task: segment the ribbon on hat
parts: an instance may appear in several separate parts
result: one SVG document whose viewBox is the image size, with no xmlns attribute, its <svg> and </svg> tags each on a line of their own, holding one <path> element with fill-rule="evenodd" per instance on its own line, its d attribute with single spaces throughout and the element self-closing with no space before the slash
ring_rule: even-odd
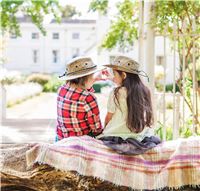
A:
<svg viewBox="0 0 200 191">
<path fill-rule="evenodd" d="M 138 74 L 139 75 L 147 78 L 148 82 L 149 82 L 149 78 L 146 72 L 145 72 L 141 70 L 135 70 Z"/>
<path fill-rule="evenodd" d="M 77 73 L 82 72 L 91 71 L 89 70 L 97 68 L 96 64 L 95 66 L 93 66 L 89 68 L 81 69 L 74 72 L 70 72 L 70 73 L 65 72 L 65 73 L 59 76 L 59 78 L 64 77 L 62 76 L 66 76 L 70 74 L 70 75 L 75 74 L 79 74 Z"/>
<path fill-rule="evenodd" d="M 60 75 L 59 74 L 59 78 L 64 77 L 62 76 L 66 76 L 66 71 L 64 74 Z"/>
</svg>

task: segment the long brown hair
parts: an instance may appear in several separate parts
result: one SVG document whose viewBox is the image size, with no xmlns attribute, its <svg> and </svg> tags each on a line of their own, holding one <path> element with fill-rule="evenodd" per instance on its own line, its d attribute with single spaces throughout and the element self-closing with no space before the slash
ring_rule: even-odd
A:
<svg viewBox="0 0 200 191">
<path fill-rule="evenodd" d="M 127 73 L 126 72 L 126 77 L 123 81 L 121 86 L 115 89 L 114 94 L 117 106 L 120 107 L 119 98 L 118 94 L 120 89 L 123 87 L 125 87 L 127 91 L 127 106 L 128 110 L 127 123 L 128 128 L 132 131 L 137 133 L 141 132 L 144 128 L 146 126 L 150 127 L 153 123 L 153 113 L 150 90 L 144 85 L 140 78 L 137 74 Z M 119 73 L 120 76 L 122 76 L 122 71 L 114 70 Z"/>
</svg>

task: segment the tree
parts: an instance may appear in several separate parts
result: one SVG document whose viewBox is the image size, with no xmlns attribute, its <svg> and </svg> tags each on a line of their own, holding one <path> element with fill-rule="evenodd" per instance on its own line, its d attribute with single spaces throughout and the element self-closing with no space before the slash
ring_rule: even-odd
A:
<svg viewBox="0 0 200 191">
<path fill-rule="evenodd" d="M 111 49 L 116 46 L 120 46 L 118 47 L 123 51 L 128 51 L 130 47 L 132 47 L 134 42 L 137 38 L 137 34 L 138 14 L 138 3 L 133 3 L 133 1 L 129 0 L 124 0 L 126 1 L 117 4 L 118 11 L 119 11 L 116 17 L 112 22 L 111 27 L 109 31 L 102 44 L 103 49 L 104 48 Z"/>
<path fill-rule="evenodd" d="M 118 2 L 117 5 L 118 12 L 114 19 L 111 21 L 111 25 L 107 35 L 105 37 L 102 43 L 102 47 L 107 49 L 111 49 L 117 46 L 123 51 L 127 51 L 132 47 L 134 42 L 137 38 L 138 36 L 137 32 L 138 22 L 138 2 L 134 2 L 131 0 L 125 0 L 122 2 Z M 106 14 L 108 7 L 108 1 L 104 0 L 96 0 L 98 1 L 93 0 L 91 4 L 90 5 L 90 10 L 95 11 L 99 11 L 104 14 Z"/>
<path fill-rule="evenodd" d="M 106 14 L 107 12 L 108 4 L 108 0 L 92 0 L 89 6 L 89 10 L 92 11 L 98 11 L 102 14 Z"/>
<path fill-rule="evenodd" d="M 189 108 L 194 114 L 196 124 L 199 124 L 198 115 L 198 109 L 195 111 L 193 111 L 194 103 L 192 103 L 192 98 L 191 93 L 193 84 L 199 84 L 200 80 L 198 73 L 200 73 L 199 67 L 200 63 L 200 56 L 197 51 L 194 55 L 194 50 L 200 49 L 200 1 L 178 1 L 172 0 L 174 1 L 156 1 L 154 9 L 155 15 L 151 21 L 152 26 L 158 34 L 162 34 L 167 35 L 168 38 L 177 43 L 177 47 L 176 51 L 179 53 L 180 65 L 180 75 L 177 80 L 177 84 L 184 99 Z M 196 78 L 193 82 L 193 56 L 196 61 L 197 66 L 196 73 Z M 186 84 L 183 84 L 183 73 L 186 73 Z M 183 55 L 183 43 L 185 46 L 186 53 L 187 54 Z M 184 58 L 186 63 L 185 65 L 185 69 L 183 72 L 183 60 Z M 196 94 L 196 101 L 198 99 Z M 185 94 L 183 95 L 184 90 L 185 90 Z"/>
<path fill-rule="evenodd" d="M 195 59 L 197 64 L 196 74 L 197 78 L 193 82 L 192 74 L 193 48 L 195 44 L 196 50 L 200 50 L 200 1 L 193 0 L 195 1 L 184 0 L 180 1 L 174 0 L 169 1 L 155 1 L 154 10 L 154 15 L 151 20 L 151 24 L 155 31 L 159 34 L 167 35 L 167 37 L 178 44 L 177 52 L 179 53 L 180 63 L 180 75 L 177 81 L 180 91 L 184 97 L 184 99 L 192 113 L 193 108 L 191 94 L 191 89 L 193 83 L 199 84 L 199 89 L 200 85 L 200 56 L 197 52 L 195 55 Z M 122 49 L 126 50 L 130 48 L 132 44 L 138 37 L 138 9 L 138 4 L 130 0 L 125 0 L 117 4 L 118 13 L 114 20 L 113 20 L 109 30 L 102 43 L 102 47 L 108 49 L 112 49 L 119 45 Z M 186 86 L 182 85 L 183 79 L 183 54 L 182 50 L 183 46 L 183 42 L 185 42 L 186 56 L 185 54 L 186 65 L 185 71 L 187 75 Z M 199 124 L 198 115 L 198 109 L 195 114 L 195 118 L 196 124 Z M 108 9 L 108 6 L 104 4 L 104 6 L 100 8 L 100 11 Z M 98 2 L 102 2 L 104 0 L 93 0 L 93 4 L 91 6 Z M 186 91 L 186 95 L 183 95 L 183 87 Z M 94 10 L 99 10 L 99 9 L 96 5 L 95 9 L 89 9 Z M 176 29 L 174 31 L 174 24 L 176 25 Z M 193 25 L 194 21 L 196 26 L 195 28 Z M 174 33 L 178 34 L 175 37 Z"/>
<path fill-rule="evenodd" d="M 0 12 L 1 22 L 1 29 L 3 32 L 7 32 L 17 34 L 15 35 L 20 36 L 20 27 L 17 18 L 18 13 L 22 13 L 27 16 L 31 18 L 32 22 L 37 26 L 45 36 L 46 32 L 43 26 L 44 16 L 48 14 L 52 13 L 58 22 L 60 20 L 59 15 L 58 17 L 60 7 L 58 1 L 59 0 L 2 0 L 0 3 L 0 8 L 1 14 Z"/>
<path fill-rule="evenodd" d="M 67 6 L 61 7 L 61 17 L 64 18 L 71 18 L 76 15 L 80 16 L 82 14 L 80 12 L 76 11 L 76 8 L 75 7 L 70 5 L 65 5 Z"/>
</svg>

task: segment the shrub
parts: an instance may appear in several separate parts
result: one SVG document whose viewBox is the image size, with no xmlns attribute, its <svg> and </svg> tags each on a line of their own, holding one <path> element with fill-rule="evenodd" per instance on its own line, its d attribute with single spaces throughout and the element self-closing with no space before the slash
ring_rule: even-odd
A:
<svg viewBox="0 0 200 191">
<path fill-rule="evenodd" d="M 182 125 L 179 130 L 179 133 L 181 137 L 185 138 L 189 137 L 193 135 L 192 131 L 193 125 L 193 120 L 191 115 L 188 119 L 187 118 L 185 122 L 183 127 Z"/>
<path fill-rule="evenodd" d="M 95 91 L 95 93 L 101 93 L 101 84 L 94 84 L 93 87 Z"/>
<path fill-rule="evenodd" d="M 163 92 L 163 85 L 161 83 L 157 82 L 155 84 L 156 89 L 161 92 L 162 90 Z"/>
<path fill-rule="evenodd" d="M 58 79 L 57 76 L 53 76 L 43 87 L 44 88 L 43 91 L 46 92 L 57 92 L 58 88 L 65 83 L 65 81 Z M 109 83 L 105 82 L 97 82 L 99 83 L 95 83 L 93 86 L 93 87 L 95 91 L 95 93 L 99 93 L 101 92 L 101 88 L 109 85 Z"/>
<path fill-rule="evenodd" d="M 155 129 L 156 136 L 157 134 L 160 138 L 162 141 L 164 139 L 163 134 L 163 128 L 164 128 L 162 123 L 158 121 L 158 123 L 159 127 Z M 173 134 L 172 127 L 168 127 L 170 126 L 166 127 L 166 140 L 172 140 L 173 138 Z"/>
<path fill-rule="evenodd" d="M 192 125 L 193 127 L 192 122 L 193 124 L 192 116 L 191 116 L 185 121 L 184 126 L 180 126 L 179 129 L 179 137 L 185 138 L 189 138 L 187 137 L 193 136 L 192 127 L 193 129 Z M 162 123 L 159 120 L 158 122 L 158 126 L 155 130 L 156 135 L 158 135 L 161 139 L 162 141 L 163 139 L 163 131 L 164 127 Z M 166 140 L 172 140 L 173 138 L 173 128 L 170 126 L 166 126 Z M 194 133 L 199 136 L 200 134 L 199 130 L 196 131 L 198 132 Z"/>
<path fill-rule="evenodd" d="M 165 89 L 168 93 L 169 91 L 172 92 L 173 92 L 173 84 L 167 84 L 165 88 Z M 177 84 L 175 86 L 175 92 L 180 92 L 180 90 Z"/>
<path fill-rule="evenodd" d="M 42 92 L 43 88 L 40 84 L 36 83 L 26 83 L 22 84 L 18 84 L 6 85 L 5 87 L 7 92 L 6 101 L 6 102 L 8 106 L 12 106 L 12 105 L 20 103 L 25 100 L 30 98 L 41 93 Z"/>
<path fill-rule="evenodd" d="M 95 91 L 95 93 L 101 93 L 101 88 L 104 87 L 109 86 L 111 85 L 107 82 L 98 82 L 94 84 L 93 87 Z"/>
<path fill-rule="evenodd" d="M 166 108 L 169 109 L 173 109 L 173 103 L 170 101 L 169 100 L 166 104 Z"/>
<path fill-rule="evenodd" d="M 66 82 L 62 80 L 60 80 L 55 76 L 54 76 L 42 87 L 44 88 L 43 91 L 46 92 L 57 92 L 58 88 Z"/>
<path fill-rule="evenodd" d="M 51 78 L 49 75 L 45 74 L 42 74 L 36 73 L 34 74 L 30 74 L 32 75 L 28 76 L 26 81 L 29 82 L 33 82 L 38 83 L 43 86 L 47 83 L 48 83 Z"/>
<path fill-rule="evenodd" d="M 7 85 L 9 85 L 17 82 L 21 80 L 22 78 L 20 73 L 16 71 L 9 71 L 5 69 L 1 69 L 0 67 L 0 84 Z"/>
<path fill-rule="evenodd" d="M 163 91 L 164 87 L 163 89 L 163 84 L 162 84 L 159 82 L 155 82 L 155 86 L 158 91 Z M 168 92 L 173 92 L 173 84 L 167 84 L 165 88 L 165 91 Z M 180 90 L 177 84 L 175 86 L 175 92 L 180 92 Z"/>
</svg>

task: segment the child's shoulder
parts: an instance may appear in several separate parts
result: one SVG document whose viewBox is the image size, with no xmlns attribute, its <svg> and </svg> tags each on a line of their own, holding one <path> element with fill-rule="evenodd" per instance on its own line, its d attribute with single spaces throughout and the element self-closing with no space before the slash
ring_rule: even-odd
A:
<svg viewBox="0 0 200 191">
<path fill-rule="evenodd" d="M 64 86 L 60 86 L 58 90 L 58 96 L 63 97 L 65 97 L 65 99 L 70 99 L 72 101 L 78 101 L 82 103 L 96 101 L 96 97 L 93 92 L 87 90 L 79 89 L 70 88 L 69 86 L 63 85 Z"/>
<path fill-rule="evenodd" d="M 66 90 L 64 87 L 64 85 L 60 85 L 62 86 L 58 87 L 57 93 L 59 94 L 61 91 Z"/>
<path fill-rule="evenodd" d="M 94 93 L 92 92 L 87 91 L 86 93 L 85 100 L 87 102 L 97 101 L 95 100 L 97 99 Z"/>
</svg>

